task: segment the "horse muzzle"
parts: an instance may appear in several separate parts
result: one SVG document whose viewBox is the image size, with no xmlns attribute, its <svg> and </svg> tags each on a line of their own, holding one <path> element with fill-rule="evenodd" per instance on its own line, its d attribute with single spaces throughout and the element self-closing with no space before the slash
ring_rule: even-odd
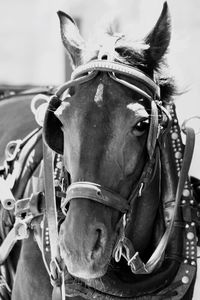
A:
<svg viewBox="0 0 200 300">
<path fill-rule="evenodd" d="M 60 243 L 61 255 L 64 260 L 70 274 L 80 278 L 91 279 L 103 276 L 107 269 L 107 267 L 112 256 L 113 248 L 115 248 L 116 239 L 118 238 L 118 227 L 119 221 L 117 221 L 117 225 L 113 228 L 111 215 L 114 213 L 118 218 L 118 211 L 122 216 L 126 213 L 129 207 L 127 200 L 126 200 L 119 195 L 97 184 L 89 182 L 75 182 L 68 187 L 65 198 L 63 198 L 61 205 L 62 210 L 66 217 L 61 226 L 59 235 L 60 239 L 59 245 Z M 105 207 L 113 209 L 106 210 Z M 70 207 L 68 205 L 70 201 Z M 96 204 L 94 207 L 94 201 Z"/>
</svg>

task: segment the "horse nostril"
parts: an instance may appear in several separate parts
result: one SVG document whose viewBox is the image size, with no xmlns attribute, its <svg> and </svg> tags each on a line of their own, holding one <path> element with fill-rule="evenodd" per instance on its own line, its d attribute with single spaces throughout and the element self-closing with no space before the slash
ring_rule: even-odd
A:
<svg viewBox="0 0 200 300">
<path fill-rule="evenodd" d="M 96 242 L 94 246 L 93 251 L 98 251 L 98 250 L 101 246 L 101 237 L 102 233 L 101 229 L 97 229 L 96 231 L 96 235 L 97 237 Z"/>
<path fill-rule="evenodd" d="M 99 228 L 95 230 L 94 241 L 94 245 L 92 249 L 90 258 L 93 260 L 101 257 L 102 253 L 104 250 L 106 241 L 105 234 L 105 230 L 103 228 Z"/>
</svg>

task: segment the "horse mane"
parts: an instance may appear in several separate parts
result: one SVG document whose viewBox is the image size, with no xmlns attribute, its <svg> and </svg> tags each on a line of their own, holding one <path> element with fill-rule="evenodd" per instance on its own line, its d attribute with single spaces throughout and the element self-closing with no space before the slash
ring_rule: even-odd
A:
<svg viewBox="0 0 200 300">
<path fill-rule="evenodd" d="M 115 56 L 114 61 L 122 63 L 136 68 L 140 70 L 155 80 L 158 85 L 160 86 L 161 98 L 162 101 L 167 102 L 172 101 L 172 97 L 177 94 L 177 90 L 174 78 L 168 74 L 168 67 L 165 56 L 158 62 L 152 66 L 149 62 L 148 56 L 146 51 L 150 46 L 143 40 L 133 41 L 130 39 L 126 38 L 126 36 L 121 34 L 115 33 L 111 25 L 101 38 L 88 44 L 83 54 L 83 61 L 86 62 L 98 58 L 98 54 L 102 46 L 110 39 L 114 37 L 116 38 L 115 51 Z M 110 51 L 114 51 L 111 48 Z"/>
</svg>

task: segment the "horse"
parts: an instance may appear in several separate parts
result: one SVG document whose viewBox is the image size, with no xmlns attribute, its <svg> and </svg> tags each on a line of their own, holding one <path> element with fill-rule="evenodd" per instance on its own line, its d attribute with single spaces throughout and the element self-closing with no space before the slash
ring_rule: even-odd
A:
<svg viewBox="0 0 200 300">
<path fill-rule="evenodd" d="M 12 168 L 7 167 L 12 176 L 18 161 L 22 162 L 22 175 L 18 176 L 11 190 L 17 200 L 1 201 L 8 210 L 9 215 L 14 213 L 18 221 L 15 225 L 15 238 L 22 239 L 16 264 L 11 296 L 11 300 L 34 299 L 40 300 L 55 299 L 174 299 L 197 299 L 194 290 L 197 273 L 197 237 L 199 233 L 199 214 L 198 197 L 199 181 L 195 182 L 196 191 L 188 175 L 194 143 L 194 131 L 185 125 L 183 129 L 186 135 L 186 145 L 182 143 L 180 129 L 173 100 L 176 90 L 174 80 L 164 72 L 165 58 L 170 41 L 171 23 L 168 6 L 165 2 L 160 16 L 155 26 L 141 42 L 130 41 L 125 35 L 108 30 L 98 43 L 89 46 L 84 41 L 73 19 L 63 12 L 58 11 L 62 41 L 71 59 L 74 70 L 70 81 L 50 92 L 48 106 L 41 127 L 27 139 L 31 149 L 27 155 L 22 156 L 20 148 L 12 163 Z M 23 168 L 28 165 L 28 176 L 23 175 Z M 37 179 L 34 185 L 33 175 Z"/>
</svg>

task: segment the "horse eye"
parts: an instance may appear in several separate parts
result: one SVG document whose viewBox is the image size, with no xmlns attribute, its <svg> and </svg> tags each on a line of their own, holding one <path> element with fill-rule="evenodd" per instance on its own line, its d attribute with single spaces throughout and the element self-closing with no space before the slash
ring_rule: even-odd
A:
<svg viewBox="0 0 200 300">
<path fill-rule="evenodd" d="M 140 121 L 134 126 L 132 130 L 135 135 L 139 136 L 143 134 L 147 129 L 148 131 L 149 125 L 149 119 L 145 119 L 141 121 Z"/>
</svg>

